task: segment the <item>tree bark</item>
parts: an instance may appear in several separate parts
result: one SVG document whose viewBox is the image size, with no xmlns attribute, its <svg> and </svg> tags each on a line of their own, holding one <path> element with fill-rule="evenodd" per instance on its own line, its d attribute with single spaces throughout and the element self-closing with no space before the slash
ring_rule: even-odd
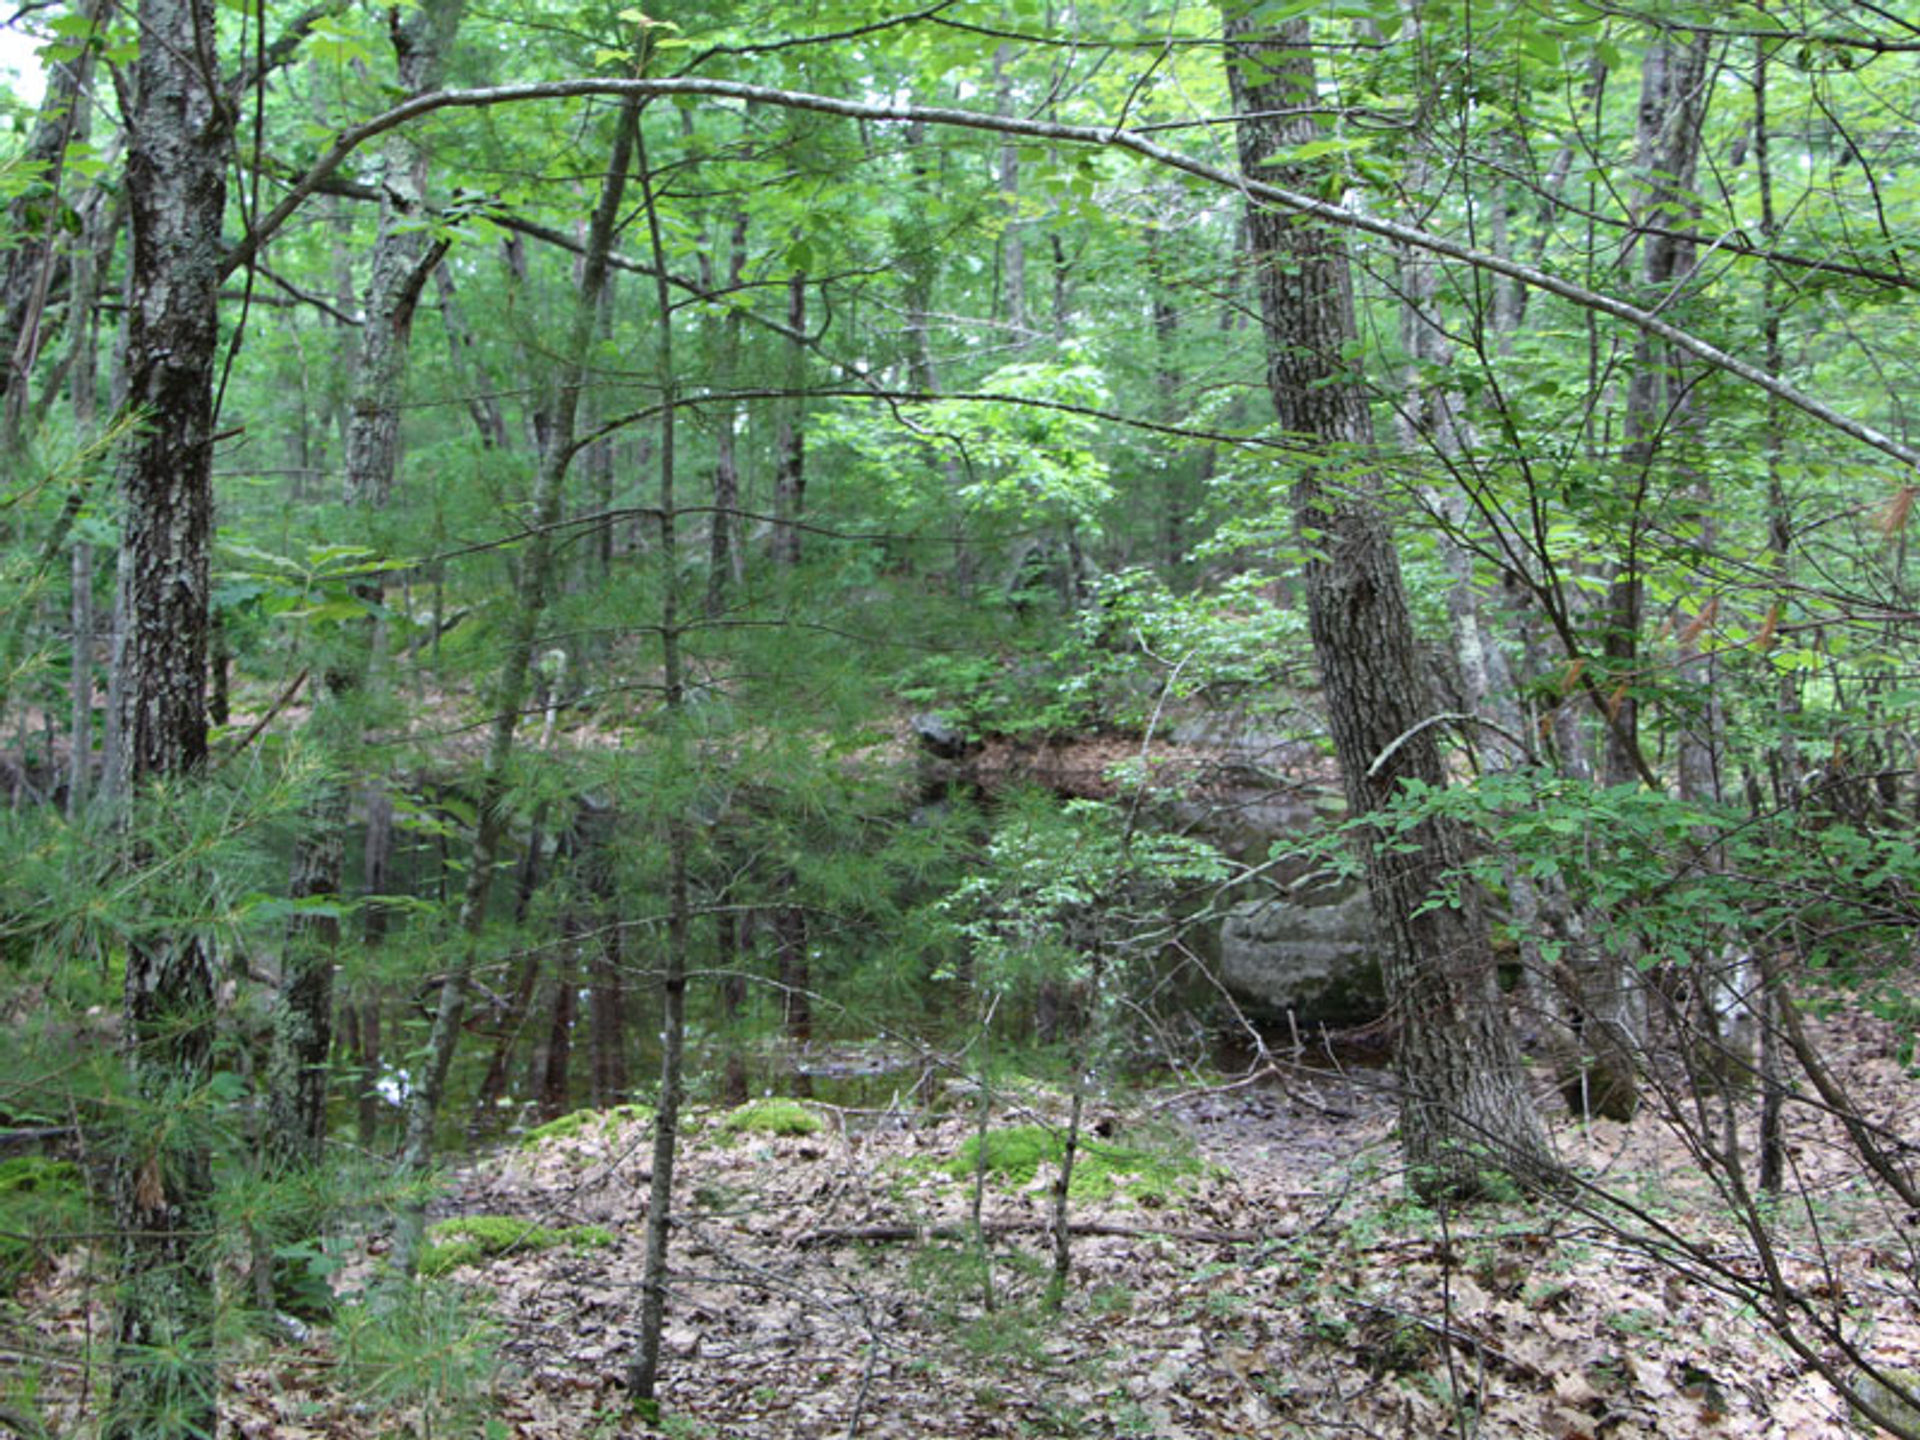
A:
<svg viewBox="0 0 1920 1440">
<path fill-rule="evenodd" d="M 1430 720 L 1434 712 L 1395 552 L 1374 495 L 1372 423 L 1364 390 L 1347 355 L 1356 335 L 1346 254 L 1339 236 L 1311 219 L 1256 206 L 1249 213 L 1267 342 L 1269 386 L 1283 430 L 1316 443 L 1339 477 L 1303 463 L 1292 495 L 1298 523 L 1314 542 L 1304 577 L 1311 635 L 1351 815 L 1363 819 L 1393 801 L 1408 782 L 1435 790 L 1446 785 L 1445 767 Z M 1466 861 L 1466 837 L 1454 822 L 1432 816 L 1390 844 L 1361 842 L 1370 895 L 1386 944 L 1384 972 L 1394 1023 L 1403 1146 L 1412 1190 L 1423 1196 L 1482 1194 L 1493 1171 L 1540 1181 L 1558 1171 L 1524 1080 L 1499 995 L 1488 929 L 1476 887 L 1462 883 L 1457 904 L 1430 904 Z M 1317 99 L 1308 21 L 1301 17 L 1264 31 L 1246 10 L 1227 10 L 1227 61 L 1243 171 L 1313 185 L 1284 154 L 1321 134 L 1311 114 Z"/>
<path fill-rule="evenodd" d="M 666 943 L 660 983 L 662 1052 L 659 1095 L 654 1117 L 641 1289 L 640 1338 L 625 1378 L 640 1405 L 655 1409 L 665 1320 L 668 1257 L 679 1117 L 684 1097 L 685 1010 L 691 918 L 689 883 L 690 831 L 686 815 L 670 811 L 664 825 L 668 866 Z M 634 159 L 642 193 L 654 272 L 660 359 L 659 558 L 663 579 L 660 632 L 669 761 L 676 772 L 689 763 L 683 720 L 686 702 L 678 578 L 674 403 L 678 394 L 667 261 L 655 184 L 643 137 L 636 123 Z"/>
<path fill-rule="evenodd" d="M 217 306 L 230 117 L 217 92 L 213 0 L 141 0 L 126 185 L 133 231 L 126 360 L 127 396 L 146 418 L 122 459 L 125 637 L 120 647 L 123 792 L 187 783 L 203 769 L 207 753 L 205 694 L 212 515 L 213 385 L 218 343 Z M 207 1128 L 175 1122 L 201 1100 L 213 1071 L 215 956 L 210 938 L 186 926 L 140 933 L 127 945 L 123 1039 L 137 1113 L 113 1177 L 121 1286 L 108 1440 L 212 1434 L 216 1425 L 212 1155 Z M 135 864 L 151 858 L 136 839 Z"/>
</svg>

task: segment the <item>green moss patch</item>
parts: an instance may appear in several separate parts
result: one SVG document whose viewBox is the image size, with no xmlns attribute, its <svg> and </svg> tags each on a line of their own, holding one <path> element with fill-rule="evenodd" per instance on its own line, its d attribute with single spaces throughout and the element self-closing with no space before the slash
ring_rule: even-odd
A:
<svg viewBox="0 0 1920 1440">
<path fill-rule="evenodd" d="M 73 1162 L 35 1155 L 16 1157 L 0 1162 L 0 1285 L 10 1288 L 40 1264 L 69 1235 L 88 1229 L 89 1202 L 82 1172 Z"/>
<path fill-rule="evenodd" d="M 651 1122 L 653 1115 L 651 1107 L 638 1104 L 627 1104 L 612 1107 L 604 1111 L 585 1109 L 575 1111 L 528 1131 L 520 1141 L 521 1148 L 531 1148 L 551 1140 L 576 1137 L 588 1133 L 610 1138 L 623 1126 Z"/>
<path fill-rule="evenodd" d="M 430 1243 L 419 1258 L 419 1273 L 434 1278 L 462 1266 L 507 1253 L 543 1251 L 564 1245 L 579 1250 L 611 1247 L 616 1242 L 612 1232 L 598 1225 L 550 1227 L 511 1216 L 470 1215 L 441 1222 L 429 1228 Z"/>
<path fill-rule="evenodd" d="M 1189 1156 L 1119 1144 L 1082 1135 L 1077 1146 L 1069 1197 L 1094 1203 L 1120 1197 L 1135 1200 L 1166 1200 L 1184 1193 L 1204 1170 L 1200 1162 Z M 953 1179 L 970 1179 L 979 1167 L 982 1138 L 986 1143 L 986 1169 L 992 1178 L 1019 1188 L 1032 1184 L 1042 1165 L 1060 1165 L 1065 1151 L 1065 1132 L 1038 1124 L 1000 1129 L 969 1137 L 942 1170 Z"/>
<path fill-rule="evenodd" d="M 751 1102 L 730 1112 L 721 1123 L 722 1132 L 729 1135 L 762 1134 L 781 1136 L 801 1136 L 819 1133 L 826 1123 L 817 1112 L 800 1102 L 791 1099 L 769 1098 Z"/>
</svg>

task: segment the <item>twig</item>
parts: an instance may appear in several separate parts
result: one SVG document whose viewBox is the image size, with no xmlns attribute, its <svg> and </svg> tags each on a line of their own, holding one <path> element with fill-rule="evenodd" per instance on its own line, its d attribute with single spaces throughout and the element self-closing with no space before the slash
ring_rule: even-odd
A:
<svg viewBox="0 0 1920 1440">
<path fill-rule="evenodd" d="M 309 668 L 302 668 L 282 694 L 275 701 L 248 729 L 231 748 L 222 753 L 213 766 L 216 770 L 243 751 L 285 707 L 292 702 L 309 675 Z"/>
<path fill-rule="evenodd" d="M 798 1237 L 796 1243 L 804 1249 L 818 1245 L 863 1242 L 910 1242 L 927 1239 L 966 1239 L 976 1233 L 973 1226 L 917 1226 L 901 1224 L 876 1224 L 817 1230 Z M 1076 1236 L 1132 1238 L 1168 1238 L 1203 1244 L 1253 1244 L 1281 1237 L 1254 1231 L 1173 1227 L 1130 1226 L 1094 1221 L 1070 1222 L 1069 1233 Z M 1056 1228 L 1051 1220 L 1039 1221 L 998 1221 L 981 1223 L 980 1234 L 1053 1234 Z"/>
</svg>

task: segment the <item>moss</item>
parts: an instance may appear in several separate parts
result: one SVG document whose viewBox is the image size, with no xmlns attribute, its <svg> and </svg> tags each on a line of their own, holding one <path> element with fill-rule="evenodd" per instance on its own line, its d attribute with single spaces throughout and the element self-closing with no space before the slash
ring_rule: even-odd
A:
<svg viewBox="0 0 1920 1440">
<path fill-rule="evenodd" d="M 594 1130 L 603 1136 L 612 1136 L 624 1125 L 650 1122 L 654 1111 L 646 1105 L 628 1104 L 612 1107 L 604 1111 L 584 1109 L 573 1112 L 528 1131 L 520 1141 L 521 1148 L 533 1148 L 546 1141 L 575 1137 Z"/>
<path fill-rule="evenodd" d="M 1884 1366 L 1883 1371 L 1892 1384 L 1858 1371 L 1851 1378 L 1849 1400 L 1856 1396 L 1890 1418 L 1905 1426 L 1920 1425 L 1920 1407 L 1916 1407 L 1913 1397 L 1920 1396 L 1920 1372 Z M 1857 1407 L 1852 1407 L 1852 1417 L 1857 1428 L 1870 1431 L 1876 1428 Z"/>
<path fill-rule="evenodd" d="M 0 1163 L 0 1285 L 11 1286 L 31 1270 L 66 1233 L 86 1230 L 89 1204 L 83 1173 L 73 1162 L 35 1155 L 15 1157 Z"/>
<path fill-rule="evenodd" d="M 602 1226 L 549 1227 L 512 1216 L 470 1215 L 439 1222 L 428 1231 L 431 1242 L 420 1255 L 419 1273 L 432 1278 L 504 1253 L 543 1251 L 564 1245 L 580 1250 L 611 1247 L 616 1241 L 612 1233 Z"/>
<path fill-rule="evenodd" d="M 1204 1168 L 1193 1157 L 1117 1144 L 1081 1135 L 1068 1194 L 1074 1200 L 1097 1202 L 1120 1196 L 1137 1201 L 1167 1200 L 1184 1192 Z M 1065 1132 L 1038 1125 L 1026 1125 L 991 1131 L 986 1136 L 986 1164 L 989 1175 L 1020 1188 L 1032 1183 L 1043 1164 L 1058 1166 L 1064 1154 Z M 965 1141 L 956 1155 L 942 1168 L 954 1179 L 971 1179 L 979 1164 L 981 1136 L 976 1134 Z"/>
<path fill-rule="evenodd" d="M 751 1102 L 730 1112 L 721 1123 L 723 1133 L 734 1135 L 746 1133 L 792 1136 L 812 1135 L 821 1131 L 825 1123 L 818 1113 L 801 1103 L 792 1099 L 769 1098 Z"/>
</svg>

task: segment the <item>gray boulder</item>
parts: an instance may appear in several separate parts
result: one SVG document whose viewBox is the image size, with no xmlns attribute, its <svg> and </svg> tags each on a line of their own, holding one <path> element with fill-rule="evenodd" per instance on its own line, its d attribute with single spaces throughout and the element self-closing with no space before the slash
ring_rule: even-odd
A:
<svg viewBox="0 0 1920 1440">
<path fill-rule="evenodd" d="M 1229 991 L 1255 1018 L 1280 1019 L 1290 1012 L 1301 1027 L 1321 1025 L 1345 1027 L 1377 1019 L 1386 1012 L 1380 963 L 1381 943 L 1363 886 L 1326 885 L 1303 887 L 1281 898 L 1245 902 L 1233 908 L 1222 923 L 1219 941 L 1221 979 Z"/>
</svg>

